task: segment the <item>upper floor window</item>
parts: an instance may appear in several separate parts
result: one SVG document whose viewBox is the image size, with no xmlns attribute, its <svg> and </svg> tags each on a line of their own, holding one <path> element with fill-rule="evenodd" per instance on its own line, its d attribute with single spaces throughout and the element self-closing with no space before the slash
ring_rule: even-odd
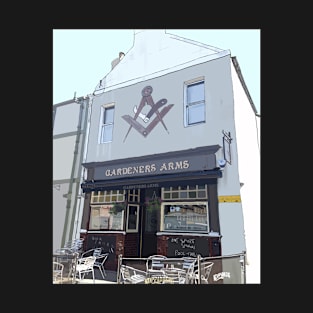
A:
<svg viewBox="0 0 313 313">
<path fill-rule="evenodd" d="M 185 86 L 184 109 L 184 122 L 185 126 L 190 126 L 196 124 L 205 122 L 205 103 L 204 80 L 199 81 L 186 82 Z"/>
<path fill-rule="evenodd" d="M 114 106 L 115 105 L 111 104 L 110 105 L 106 105 L 101 107 L 100 126 L 100 138 L 99 142 L 102 143 L 111 142 L 113 138 L 113 134 L 114 116 Z"/>
</svg>

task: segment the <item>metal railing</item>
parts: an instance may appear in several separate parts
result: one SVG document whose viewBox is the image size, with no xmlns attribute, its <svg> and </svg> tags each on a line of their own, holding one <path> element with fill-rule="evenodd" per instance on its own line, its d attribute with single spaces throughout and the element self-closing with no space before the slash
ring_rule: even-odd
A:
<svg viewBox="0 0 313 313">
<path fill-rule="evenodd" d="M 64 268 L 63 269 L 63 282 L 61 283 L 66 283 L 75 284 L 76 282 L 76 266 L 79 255 L 77 252 L 72 252 L 69 250 L 63 249 L 59 249 L 54 253 L 53 254 L 53 261 L 59 262 L 59 263 L 63 264 Z"/>
<path fill-rule="evenodd" d="M 246 284 L 245 274 L 246 260 L 245 253 L 214 257 L 202 257 L 199 255 L 195 258 L 188 257 L 176 258 L 169 257 L 151 256 L 147 258 L 130 258 L 119 255 L 118 259 L 117 274 L 117 283 L 120 284 L 182 284 Z M 157 259 L 157 267 L 153 268 L 152 264 L 154 259 Z M 127 277 L 125 277 L 125 272 L 127 272 Z"/>
</svg>

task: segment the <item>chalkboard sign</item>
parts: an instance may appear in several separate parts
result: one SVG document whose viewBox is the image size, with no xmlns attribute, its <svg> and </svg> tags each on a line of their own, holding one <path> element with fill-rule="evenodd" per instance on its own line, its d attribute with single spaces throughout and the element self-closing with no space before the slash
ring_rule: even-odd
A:
<svg viewBox="0 0 313 313">
<path fill-rule="evenodd" d="M 109 261 L 110 260 L 114 261 L 115 257 L 115 252 L 116 248 L 115 247 L 116 237 L 114 236 L 98 235 L 94 235 L 90 234 L 89 236 L 88 234 L 87 245 L 87 250 L 101 247 L 102 249 L 102 253 L 109 253 L 108 260 Z"/>
<path fill-rule="evenodd" d="M 169 237 L 168 242 L 168 249 L 167 256 L 170 257 L 177 257 L 175 258 L 184 257 L 195 257 L 199 254 L 203 257 L 209 256 L 209 246 L 208 239 L 203 237 L 185 237 L 180 236 L 182 237 Z"/>
</svg>

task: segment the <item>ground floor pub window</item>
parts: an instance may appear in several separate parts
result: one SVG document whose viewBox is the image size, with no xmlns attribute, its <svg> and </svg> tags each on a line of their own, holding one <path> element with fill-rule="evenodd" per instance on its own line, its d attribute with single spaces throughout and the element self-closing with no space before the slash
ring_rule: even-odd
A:
<svg viewBox="0 0 313 313">
<path fill-rule="evenodd" d="M 208 206 L 207 202 L 163 202 L 161 205 L 161 231 L 182 232 L 208 232 L 208 227 L 209 223 L 208 218 Z"/>
<path fill-rule="evenodd" d="M 163 200 L 161 206 L 161 231 L 178 232 L 199 232 L 204 233 L 208 232 L 209 227 L 208 208 L 208 188 L 207 184 L 197 184 L 193 185 L 186 185 L 171 187 L 164 187 L 161 191 Z"/>
<path fill-rule="evenodd" d="M 124 213 L 125 211 L 124 204 L 108 204 L 104 205 L 91 205 L 91 210 L 89 228 L 91 230 L 123 230 L 124 220 Z"/>
</svg>

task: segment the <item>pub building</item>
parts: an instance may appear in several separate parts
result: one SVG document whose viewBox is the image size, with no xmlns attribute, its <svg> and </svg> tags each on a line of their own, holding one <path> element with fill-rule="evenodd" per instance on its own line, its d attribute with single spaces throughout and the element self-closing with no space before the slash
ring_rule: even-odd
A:
<svg viewBox="0 0 313 313">
<path fill-rule="evenodd" d="M 240 115 L 241 107 L 254 119 L 255 113 L 243 86 L 236 58 L 232 57 L 229 51 L 206 45 L 170 34 L 163 30 L 135 30 L 133 45 L 98 84 L 89 101 L 87 130 L 88 138 L 82 163 L 84 173 L 81 188 L 84 198 L 84 203 L 80 226 L 80 237 L 84 239 L 84 250 L 101 246 L 110 255 L 105 267 L 116 271 L 118 256 L 142 258 L 157 254 L 173 257 L 194 256 L 219 256 L 243 253 L 246 249 L 241 190 L 243 183 L 247 186 L 254 183 L 240 175 L 236 133 L 250 136 L 250 141 L 240 138 L 240 142 L 248 146 L 252 155 L 257 145 L 252 139 L 253 135 L 247 114 Z M 250 168 L 250 174 L 259 169 Z M 238 127 L 247 128 L 242 132 Z"/>
<path fill-rule="evenodd" d="M 81 185 L 86 194 L 85 198 L 90 204 L 90 211 L 88 225 L 88 234 L 86 242 L 89 247 L 98 246 L 99 240 L 105 249 L 113 251 L 126 257 L 147 257 L 154 254 L 160 254 L 172 257 L 192 256 L 196 257 L 199 253 L 204 256 L 221 256 L 220 231 L 218 213 L 217 182 L 218 178 L 222 177 L 222 171 L 216 165 L 216 151 L 221 148 L 217 145 L 192 149 L 133 158 L 87 164 L 82 164 L 88 169 L 89 179 Z M 174 245 L 170 245 L 171 237 L 188 239 L 184 247 L 176 250 Z M 200 250 L 194 250 L 195 241 Z"/>
</svg>

